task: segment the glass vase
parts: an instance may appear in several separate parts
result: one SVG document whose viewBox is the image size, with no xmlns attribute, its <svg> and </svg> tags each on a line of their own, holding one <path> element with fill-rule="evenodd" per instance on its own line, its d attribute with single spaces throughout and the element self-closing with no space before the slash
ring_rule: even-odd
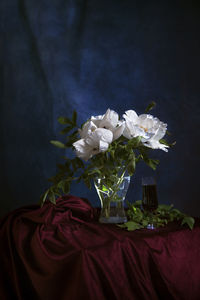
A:
<svg viewBox="0 0 200 300">
<path fill-rule="evenodd" d="M 127 219 L 124 208 L 125 197 L 128 190 L 129 185 L 130 181 L 130 176 L 123 174 L 119 175 L 113 175 L 109 178 L 110 177 L 99 177 L 94 180 L 94 184 L 101 203 L 101 211 L 100 215 L 99 222 L 104 223 L 123 223 L 127 222 Z"/>
</svg>

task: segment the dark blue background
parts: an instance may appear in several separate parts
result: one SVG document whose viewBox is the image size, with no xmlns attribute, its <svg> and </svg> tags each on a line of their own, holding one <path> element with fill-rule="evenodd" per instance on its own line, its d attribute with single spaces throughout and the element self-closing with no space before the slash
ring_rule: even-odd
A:
<svg viewBox="0 0 200 300">
<path fill-rule="evenodd" d="M 178 208 L 192 215 L 200 216 L 199 191 L 199 137 L 200 55 L 200 11 L 198 2 L 188 1 L 176 1 L 90 0 L 86 1 L 80 0 L 1 0 L 0 56 L 1 72 L 0 149 L 1 215 L 17 207 L 38 202 L 40 194 L 48 187 L 47 178 L 55 174 L 57 162 L 64 151 L 55 148 L 48 142 L 52 139 L 58 139 L 59 126 L 56 118 L 61 115 L 70 116 L 74 108 L 79 112 L 79 125 L 92 115 L 103 114 L 108 107 L 115 110 L 121 115 L 125 110 L 133 109 L 142 114 L 146 106 L 153 100 L 158 104 L 152 113 L 168 124 L 169 131 L 173 133 L 171 141 L 176 140 L 177 144 L 168 154 L 159 150 L 152 153 L 155 158 L 159 158 L 161 162 L 157 170 L 154 174 L 158 182 L 159 201 L 163 203 L 173 203 Z M 140 180 L 142 175 L 153 174 L 142 162 L 138 167 L 126 199 L 133 201 L 141 198 Z M 94 206 L 99 204 L 95 190 L 90 191 L 82 184 L 72 186 L 72 194 L 87 197 Z"/>
</svg>

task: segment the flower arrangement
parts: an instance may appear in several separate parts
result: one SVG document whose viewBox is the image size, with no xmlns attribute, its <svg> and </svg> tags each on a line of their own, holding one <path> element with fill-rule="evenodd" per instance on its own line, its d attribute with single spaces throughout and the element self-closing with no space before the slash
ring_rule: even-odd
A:
<svg viewBox="0 0 200 300">
<path fill-rule="evenodd" d="M 58 173 L 49 179 L 52 184 L 48 190 L 41 196 L 41 205 L 47 199 L 56 205 L 56 196 L 69 193 L 72 181 L 83 181 L 89 189 L 96 178 L 99 177 L 104 179 L 104 184 L 101 190 L 102 195 L 107 195 L 110 201 L 117 200 L 116 187 L 119 187 L 125 174 L 133 175 L 136 167 L 136 163 L 142 160 L 150 167 L 155 170 L 159 162 L 158 160 L 149 158 L 149 149 L 160 149 L 166 152 L 171 145 L 166 142 L 163 138 L 167 131 L 167 124 L 162 122 L 157 118 L 148 113 L 155 105 L 154 101 L 145 109 L 145 114 L 138 115 L 134 110 L 129 110 L 124 113 L 122 119 L 120 119 L 118 113 L 110 109 L 107 110 L 104 115 L 91 116 L 79 129 L 77 125 L 77 113 L 73 112 L 72 118 L 59 117 L 58 122 L 66 127 L 60 132 L 67 137 L 65 143 L 53 140 L 51 143 L 56 146 L 65 149 L 70 148 L 75 154 L 74 158 L 64 157 L 64 163 L 57 165 L 58 169 Z"/>
<path fill-rule="evenodd" d="M 151 220 L 158 228 L 174 220 L 182 221 L 181 225 L 186 224 L 192 229 L 195 222 L 194 218 L 182 213 L 171 205 L 160 204 L 152 216 L 147 212 L 142 209 L 142 201 L 137 201 L 132 204 L 128 203 L 127 219 L 121 206 L 126 194 L 130 180 L 130 176 L 134 174 L 137 163 L 142 160 L 150 167 L 155 170 L 159 162 L 158 160 L 150 158 L 148 153 L 152 149 L 160 149 L 168 153 L 168 148 L 176 143 L 170 144 L 163 138 L 167 132 L 167 124 L 162 122 L 148 112 L 156 105 L 153 101 L 146 109 L 144 114 L 139 115 L 133 110 L 126 111 L 120 120 L 118 113 L 108 108 L 104 115 L 91 116 L 79 129 L 77 125 L 77 113 L 74 111 L 71 119 L 64 117 L 58 117 L 59 123 L 66 126 L 60 133 L 66 136 L 65 143 L 55 140 L 51 141 L 52 144 L 60 148 L 67 149 L 71 149 L 75 156 L 71 158 L 64 156 L 64 163 L 57 165 L 58 169 L 58 173 L 49 179 L 51 185 L 47 191 L 41 196 L 41 206 L 48 199 L 51 203 L 56 204 L 56 196 L 69 193 L 72 181 L 82 182 L 82 179 L 88 188 L 94 183 L 102 205 L 102 214 L 103 222 L 110 223 L 126 223 L 118 226 L 129 230 L 145 228 Z M 116 203 L 115 214 L 117 211 L 117 217 L 114 222 L 109 220 L 111 207 L 111 202 Z"/>
</svg>

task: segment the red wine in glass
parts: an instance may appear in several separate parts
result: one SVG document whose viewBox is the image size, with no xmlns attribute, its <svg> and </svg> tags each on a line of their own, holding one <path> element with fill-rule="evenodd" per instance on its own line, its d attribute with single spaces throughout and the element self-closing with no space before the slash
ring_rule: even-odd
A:
<svg viewBox="0 0 200 300">
<path fill-rule="evenodd" d="M 156 210 L 158 206 L 157 189 L 156 183 L 154 178 L 152 177 L 146 177 L 142 178 L 142 206 L 144 210 L 144 211 L 148 212 L 149 216 L 151 221 L 150 222 L 147 226 L 148 229 L 155 229 L 155 225 L 153 223 L 152 219 L 153 215 L 153 211 L 155 211 Z"/>
</svg>

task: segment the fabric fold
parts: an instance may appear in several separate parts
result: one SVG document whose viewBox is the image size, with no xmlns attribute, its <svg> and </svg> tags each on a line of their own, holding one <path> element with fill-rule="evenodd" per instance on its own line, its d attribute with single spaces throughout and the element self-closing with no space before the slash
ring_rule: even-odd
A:
<svg viewBox="0 0 200 300">
<path fill-rule="evenodd" d="M 176 222 L 153 231 L 145 229 L 129 232 L 113 224 L 99 224 L 98 219 L 98 210 L 93 208 L 87 199 L 67 195 L 57 199 L 57 206 L 47 201 L 43 207 L 35 205 L 20 208 L 8 214 L 0 223 L 0 264 L 1 268 L 0 277 L 0 299 L 61 300 L 79 300 L 83 299 L 94 300 L 132 300 L 167 299 L 198 300 L 200 296 L 200 269 L 199 265 L 200 257 L 200 220 L 196 219 L 195 227 L 192 231 Z"/>
</svg>

